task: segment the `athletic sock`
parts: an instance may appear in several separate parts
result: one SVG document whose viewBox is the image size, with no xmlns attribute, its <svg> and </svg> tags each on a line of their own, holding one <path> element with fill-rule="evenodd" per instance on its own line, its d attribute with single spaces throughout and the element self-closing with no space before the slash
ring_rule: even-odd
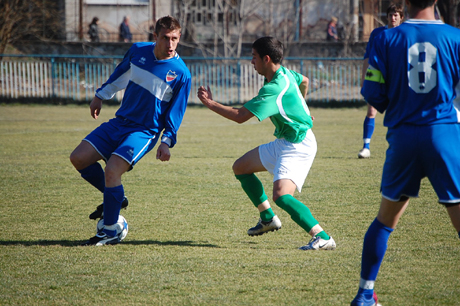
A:
<svg viewBox="0 0 460 306">
<path fill-rule="evenodd" d="M 105 176 L 104 171 L 101 166 L 99 162 L 97 162 L 81 170 L 78 170 L 81 175 L 82 178 L 84 179 L 96 188 L 103 193 L 105 188 Z"/>
<path fill-rule="evenodd" d="M 275 201 L 276 204 L 290 215 L 293 221 L 294 221 L 308 233 L 315 225 L 319 224 L 317 220 L 313 217 L 308 207 L 301 202 L 296 199 L 291 195 L 287 194 L 280 197 Z"/>
<path fill-rule="evenodd" d="M 249 198 L 256 207 L 268 199 L 266 195 L 262 184 L 255 174 L 245 174 L 241 175 L 234 175 L 239 180 L 244 191 L 245 191 Z"/>
<path fill-rule="evenodd" d="M 121 204 L 123 200 L 124 196 L 124 191 L 123 184 L 115 187 L 106 187 L 104 193 L 104 203 L 103 207 L 104 211 L 104 225 L 113 225 L 117 223 L 119 215 L 121 208 Z"/>
<path fill-rule="evenodd" d="M 329 240 L 330 238 L 330 237 L 324 230 L 319 233 L 314 236 L 319 236 L 321 238 L 325 240 Z"/>
<path fill-rule="evenodd" d="M 263 220 L 261 221 L 267 222 L 271 220 L 275 215 L 271 207 L 261 212 L 260 213 L 260 218 Z"/>
<path fill-rule="evenodd" d="M 373 293 L 373 285 L 377 277 L 378 272 L 386 251 L 389 237 L 393 230 L 392 228 L 386 226 L 376 219 L 375 218 L 364 237 L 361 267 L 361 275 L 360 290 L 357 294 L 364 294 L 369 299 Z"/>
<path fill-rule="evenodd" d="M 363 140 L 364 144 L 363 148 L 371 149 L 370 148 L 370 143 L 375 127 L 375 118 L 370 118 L 366 116 L 364 121 L 363 128 Z"/>
<path fill-rule="evenodd" d="M 460 237 L 460 230 L 458 233 L 459 239 Z"/>
</svg>

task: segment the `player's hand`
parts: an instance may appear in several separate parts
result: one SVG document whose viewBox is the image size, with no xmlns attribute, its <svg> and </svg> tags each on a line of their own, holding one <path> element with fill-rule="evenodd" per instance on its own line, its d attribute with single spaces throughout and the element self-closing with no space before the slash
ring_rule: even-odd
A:
<svg viewBox="0 0 460 306">
<path fill-rule="evenodd" d="M 170 152 L 169 147 L 167 144 L 163 143 L 161 143 L 158 148 L 157 150 L 156 159 L 158 159 L 161 161 L 169 161 L 171 156 Z"/>
<path fill-rule="evenodd" d="M 203 104 L 207 105 L 209 100 L 213 100 L 212 97 L 212 93 L 209 86 L 208 85 L 206 89 L 204 86 L 200 86 L 197 93 L 197 96 Z"/>
<path fill-rule="evenodd" d="M 97 119 L 100 113 L 102 106 L 102 101 L 100 98 L 96 97 L 94 97 L 90 104 L 90 110 L 91 116 L 95 119 Z"/>
</svg>

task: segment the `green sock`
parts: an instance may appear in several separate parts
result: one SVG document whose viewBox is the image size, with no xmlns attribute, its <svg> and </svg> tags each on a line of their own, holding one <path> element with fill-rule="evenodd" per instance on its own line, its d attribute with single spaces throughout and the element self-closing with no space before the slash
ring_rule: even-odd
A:
<svg viewBox="0 0 460 306">
<path fill-rule="evenodd" d="M 256 207 L 268 199 L 266 195 L 262 184 L 255 174 L 245 174 L 241 175 L 234 175 L 240 182 L 243 189 L 246 193 L 255 206 Z"/>
<path fill-rule="evenodd" d="M 309 208 L 289 194 L 279 197 L 275 202 L 276 204 L 290 215 L 293 221 L 294 221 L 300 226 L 308 233 L 315 225 L 319 224 L 317 220 L 313 217 L 309 209 Z"/>
<path fill-rule="evenodd" d="M 275 216 L 274 212 L 273 212 L 271 207 L 267 209 L 261 212 L 260 211 L 260 216 L 263 221 L 269 221 Z"/>
<path fill-rule="evenodd" d="M 318 236 L 323 239 L 325 240 L 329 240 L 330 238 L 330 237 L 324 230 L 319 233 L 315 235 Z"/>
</svg>

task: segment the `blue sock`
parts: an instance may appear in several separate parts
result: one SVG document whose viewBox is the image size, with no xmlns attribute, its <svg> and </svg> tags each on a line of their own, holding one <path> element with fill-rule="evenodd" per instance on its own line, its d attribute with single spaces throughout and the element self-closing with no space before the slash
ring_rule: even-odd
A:
<svg viewBox="0 0 460 306">
<path fill-rule="evenodd" d="M 363 148 L 365 148 L 369 149 L 370 147 L 370 143 L 375 127 L 375 118 L 370 118 L 366 116 L 364 121 L 363 128 L 363 140 L 364 144 Z"/>
<path fill-rule="evenodd" d="M 105 188 L 105 175 L 101 165 L 97 162 L 81 170 L 78 170 L 81 175 L 82 178 L 84 179 L 96 188 L 103 193 Z"/>
<path fill-rule="evenodd" d="M 113 225 L 117 223 L 119 215 L 121 208 L 121 204 L 123 200 L 124 196 L 124 189 L 122 184 L 118 186 L 109 188 L 110 187 L 106 187 L 104 193 L 104 225 Z M 109 234 L 111 233 L 106 233 Z"/>
<path fill-rule="evenodd" d="M 364 238 L 361 267 L 361 280 L 358 294 L 364 294 L 367 299 L 371 298 L 373 294 L 373 284 L 377 277 L 378 272 L 386 251 L 389 237 L 393 230 L 392 228 L 387 227 L 376 219 L 375 219 L 370 226 Z"/>
<path fill-rule="evenodd" d="M 459 239 L 460 237 L 460 230 L 458 233 Z"/>
</svg>

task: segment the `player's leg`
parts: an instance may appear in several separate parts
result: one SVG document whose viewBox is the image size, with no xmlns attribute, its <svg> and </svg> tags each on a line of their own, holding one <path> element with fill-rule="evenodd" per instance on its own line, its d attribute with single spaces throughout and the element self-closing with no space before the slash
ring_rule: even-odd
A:
<svg viewBox="0 0 460 306">
<path fill-rule="evenodd" d="M 103 193 L 105 189 L 105 175 L 101 165 L 98 161 L 102 159 L 106 161 L 109 159 L 112 153 L 117 147 L 120 137 L 125 137 L 119 133 L 120 127 L 123 123 L 121 119 L 115 118 L 102 124 L 85 137 L 79 146 L 72 153 L 70 157 L 71 162 L 80 173 L 83 178 Z M 89 218 L 94 220 L 102 217 L 103 213 L 103 203 L 98 206 L 94 212 L 90 214 Z M 125 209 L 128 205 L 128 199 L 124 198 L 122 206 Z"/>
<path fill-rule="evenodd" d="M 375 108 L 368 104 L 367 107 L 367 114 L 364 121 L 363 126 L 363 148 L 359 151 L 358 156 L 360 158 L 369 158 L 370 156 L 370 143 L 373 133 L 375 129 L 375 119 L 377 112 Z"/>
<path fill-rule="evenodd" d="M 108 160 L 105 170 L 105 183 L 106 187 L 104 191 L 104 204 L 103 208 L 104 214 L 104 231 L 110 235 L 114 233 L 112 228 L 117 222 L 124 197 L 124 190 L 121 178 L 124 173 L 132 169 L 143 156 L 152 150 L 156 143 L 157 139 L 157 135 L 152 134 L 148 131 L 144 130 L 137 130 L 137 126 L 131 127 L 127 126 L 124 139 Z"/>
<path fill-rule="evenodd" d="M 333 250 L 336 246 L 335 241 L 325 232 L 311 213 L 310 209 L 304 204 L 293 197 L 295 191 L 297 187 L 293 181 L 289 179 L 281 179 L 274 182 L 273 195 L 273 199 L 278 206 L 284 210 L 291 216 L 292 220 L 298 224 L 302 228 L 313 237 L 309 244 L 300 248 L 302 250 Z"/>
<path fill-rule="evenodd" d="M 456 204 L 458 205 L 455 205 L 447 207 L 447 211 L 454 227 L 458 233 L 459 239 L 460 237 L 460 204 Z"/>
<path fill-rule="evenodd" d="M 364 237 L 361 266 L 361 276 L 358 293 L 350 305 L 373 305 L 374 299 L 374 284 L 387 248 L 387 243 L 391 234 L 395 228 L 400 218 L 409 204 L 409 198 L 405 197 L 401 201 L 395 202 L 382 197 L 382 199 L 377 218 L 373 221 Z"/>
<path fill-rule="evenodd" d="M 104 171 L 102 167 L 98 161 L 102 159 L 102 157 L 99 153 L 91 144 L 84 140 L 74 149 L 70 156 L 70 160 L 73 165 L 77 171 L 81 174 L 82 178 L 84 179 L 100 191 L 104 193 L 105 184 Z"/>
<path fill-rule="evenodd" d="M 103 194 L 104 201 L 102 205 L 104 225 L 103 229 L 83 244 L 84 245 L 97 245 L 116 244 L 120 242 L 118 235 L 116 226 L 124 197 L 124 189 L 121 183 L 121 178 L 122 174 L 131 169 L 131 165 L 126 160 L 117 155 L 112 155 L 108 161 L 105 170 L 105 183 L 104 196 Z"/>
<path fill-rule="evenodd" d="M 452 223 L 458 233 L 460 239 L 460 164 L 458 161 L 458 149 L 460 146 L 460 124 L 439 124 L 425 128 L 424 133 L 428 139 L 432 139 L 432 146 L 424 145 L 428 148 L 424 152 L 425 162 L 427 166 L 427 176 L 435 191 L 439 199 L 439 203 L 443 204 L 446 208 Z"/>
<path fill-rule="evenodd" d="M 124 196 L 124 189 L 121 180 L 122 175 L 131 168 L 131 164 L 119 156 L 114 154 L 108 161 L 105 170 L 105 181 L 106 187 L 104 193 L 104 204 L 103 208 L 104 212 L 104 226 L 105 224 L 104 232 L 111 236 L 116 236 L 116 231 L 113 227 L 117 222 Z"/>
<path fill-rule="evenodd" d="M 254 173 L 256 172 L 267 171 L 260 160 L 259 151 L 259 147 L 258 147 L 248 152 L 238 159 L 233 165 L 233 169 L 235 176 L 240 182 L 243 189 L 255 207 L 259 210 L 260 218 L 258 223 L 255 227 L 248 229 L 248 235 L 254 236 L 264 234 L 265 232 L 277 230 L 281 228 L 281 223 L 278 217 L 274 213 L 270 205 L 262 184 Z"/>
<path fill-rule="evenodd" d="M 124 190 L 121 179 L 122 175 L 126 172 L 132 169 L 137 162 L 146 154 L 152 150 L 156 143 L 157 139 L 157 135 L 153 134 L 146 130 L 138 130 L 138 126 L 133 126 L 125 125 L 125 130 L 120 137 L 123 141 L 113 152 L 107 162 L 105 170 L 105 184 L 103 210 L 104 228 L 98 234 L 87 241 L 84 245 L 94 245 L 115 244 L 120 241 L 116 229 L 116 225 L 124 198 Z"/>
</svg>

